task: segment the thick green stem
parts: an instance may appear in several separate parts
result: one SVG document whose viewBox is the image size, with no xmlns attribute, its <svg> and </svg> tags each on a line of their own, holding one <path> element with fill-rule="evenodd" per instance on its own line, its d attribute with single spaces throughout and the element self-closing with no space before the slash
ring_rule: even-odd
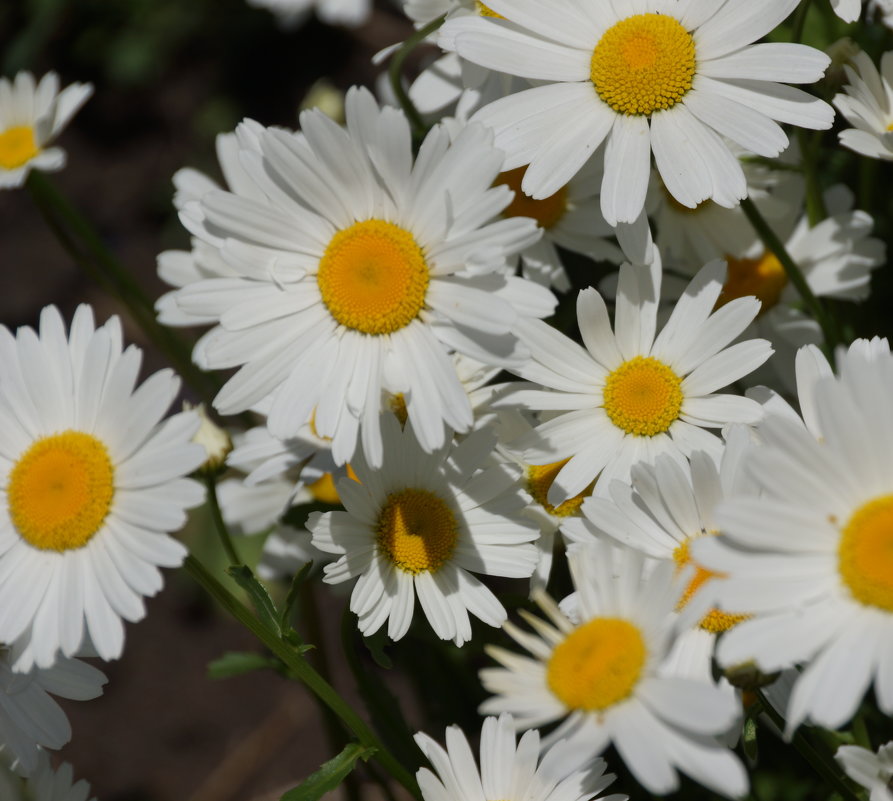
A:
<svg viewBox="0 0 893 801">
<path fill-rule="evenodd" d="M 82 269 L 105 290 L 122 301 L 134 319 L 150 339 L 170 360 L 173 365 L 202 399 L 209 403 L 220 386 L 213 376 L 198 369 L 192 362 L 189 346 L 169 329 L 157 322 L 152 304 L 130 273 L 109 250 L 90 224 L 41 172 L 32 171 L 25 183 L 38 208 L 62 246 Z"/>
<path fill-rule="evenodd" d="M 293 675 L 305 684 L 345 725 L 357 738 L 362 745 L 377 749 L 373 758 L 416 799 L 421 799 L 419 788 L 414 778 L 390 753 L 371 729 L 341 697 L 337 692 L 291 645 L 265 626 L 196 559 L 190 555 L 185 559 L 184 566 L 197 582 L 276 656 L 281 660 Z"/>
<path fill-rule="evenodd" d="M 839 342 L 835 326 L 824 308 L 809 286 L 802 272 L 792 258 L 779 238 L 766 221 L 750 198 L 745 198 L 741 204 L 742 209 L 767 249 L 773 253 L 785 271 L 787 278 L 799 293 L 809 311 L 820 326 L 828 349 L 832 350 Z"/>
<path fill-rule="evenodd" d="M 402 71 L 405 60 L 413 50 L 429 36 L 441 27 L 447 15 L 442 15 L 416 31 L 408 38 L 404 42 L 393 55 L 389 69 L 389 76 L 391 85 L 397 99 L 409 120 L 416 137 L 421 138 L 427 132 L 427 127 L 418 110 L 405 89 L 402 80 Z"/>
<path fill-rule="evenodd" d="M 816 138 L 809 139 L 804 129 L 798 129 L 797 137 L 801 153 L 801 162 L 803 175 L 805 180 L 807 217 L 810 227 L 814 227 L 828 216 L 821 185 L 816 167 L 815 155 L 817 151 Z"/>
<path fill-rule="evenodd" d="M 811 0 L 802 0 L 797 10 L 794 20 L 792 32 L 792 37 L 791 41 L 794 43 L 800 43 L 803 37 L 806 19 L 808 13 Z"/>
<path fill-rule="evenodd" d="M 845 801 L 864 801 L 847 783 L 832 756 L 822 753 L 809 741 L 802 728 L 798 728 L 792 739 L 792 743 L 797 750 L 830 787 L 842 796 Z M 786 724 L 784 719 L 772 705 L 762 691 L 757 692 L 762 708 L 773 723 L 783 733 Z"/>
<path fill-rule="evenodd" d="M 217 477 L 213 473 L 206 476 L 206 484 L 208 491 L 208 503 L 214 525 L 217 531 L 223 547 L 230 564 L 236 566 L 244 564 L 237 551 L 227 525 L 224 521 L 217 491 Z"/>
</svg>

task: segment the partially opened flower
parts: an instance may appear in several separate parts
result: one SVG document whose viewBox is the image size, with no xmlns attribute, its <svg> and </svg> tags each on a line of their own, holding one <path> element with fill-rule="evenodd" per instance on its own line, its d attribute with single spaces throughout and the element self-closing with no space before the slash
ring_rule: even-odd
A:
<svg viewBox="0 0 893 801">
<path fill-rule="evenodd" d="M 137 621 L 145 615 L 143 597 L 157 593 L 163 582 L 159 567 L 179 566 L 187 550 L 168 534 L 186 523 L 185 509 L 198 505 L 204 496 L 200 484 L 184 477 L 205 461 L 205 448 L 190 441 L 200 423 L 193 411 L 162 419 L 180 387 L 171 370 L 161 370 L 135 389 L 142 354 L 136 347 L 123 348 L 120 322 L 115 316 L 97 330 L 90 307 L 81 305 L 75 313 L 68 337 L 60 313 L 52 306 L 42 311 L 39 332 L 23 326 L 15 336 L 0 326 L 0 484 L 4 488 L 0 516 L 0 642 L 15 643 L 18 669 L 52 665 L 58 654 L 75 655 L 88 641 L 105 660 L 120 656 L 124 639 L 123 620 Z"/>
<path fill-rule="evenodd" d="M 783 22 L 800 0 L 692 0 L 682 3 L 671 0 L 607 3 L 602 0 L 492 0 L 489 18 L 468 16 L 447 21 L 441 30 L 440 45 L 484 67 L 534 80 L 540 85 L 490 104 L 472 118 L 496 129 L 496 144 L 507 151 L 506 169 L 529 164 L 522 186 L 534 198 L 548 197 L 572 177 L 603 141 L 607 141 L 600 205 L 608 223 L 634 222 L 643 209 L 652 154 L 665 185 L 676 200 L 691 208 L 709 197 L 723 206 L 735 206 L 746 194 L 746 183 L 740 164 L 721 139 L 722 135 L 759 156 L 774 157 L 787 147 L 788 139 L 776 121 L 822 130 L 831 126 L 834 112 L 829 105 L 783 83 L 810 83 L 819 79 L 830 62 L 825 53 L 803 45 L 783 43 L 752 44 Z"/>
<path fill-rule="evenodd" d="M 864 156 L 886 160 L 893 160 L 893 51 L 884 52 L 880 62 L 880 73 L 867 53 L 860 51 L 852 59 L 852 63 L 845 66 L 848 83 L 843 87 L 844 91 L 833 98 L 833 103 L 853 127 L 840 131 L 838 135 L 842 145 Z"/>
<path fill-rule="evenodd" d="M 844 769 L 848 776 L 870 792 L 869 801 L 893 801 L 893 740 L 880 747 L 876 753 L 858 746 L 840 746 L 834 756 Z"/>
<path fill-rule="evenodd" d="M 55 171 L 65 166 L 66 154 L 61 148 L 49 146 L 93 92 L 90 84 L 73 83 L 60 92 L 58 76 L 54 72 L 46 73 L 37 85 L 32 74 L 24 71 L 18 73 L 13 81 L 0 77 L 0 189 L 17 187 L 23 184 L 30 170 Z"/>
<path fill-rule="evenodd" d="M 341 558 L 325 568 L 325 581 L 332 584 L 358 579 L 351 596 L 351 608 L 359 617 L 359 629 L 368 636 L 387 622 L 388 635 L 396 641 L 405 635 L 412 620 L 416 595 L 436 635 L 461 645 L 472 637 L 468 612 L 492 626 L 499 626 L 507 616 L 500 600 L 471 573 L 518 578 L 530 577 L 537 563 L 536 527 L 519 517 L 527 499 L 517 486 L 518 471 L 506 465 L 487 465 L 495 440 L 487 431 L 475 431 L 457 445 L 445 445 L 430 455 L 424 452 L 416 440 L 410 423 L 402 431 L 395 415 L 383 415 L 384 461 L 380 470 L 373 470 L 362 456 L 352 463 L 357 479 L 340 479 L 336 488 L 346 510 L 311 515 L 307 525 L 313 534 L 312 545 Z"/>
</svg>

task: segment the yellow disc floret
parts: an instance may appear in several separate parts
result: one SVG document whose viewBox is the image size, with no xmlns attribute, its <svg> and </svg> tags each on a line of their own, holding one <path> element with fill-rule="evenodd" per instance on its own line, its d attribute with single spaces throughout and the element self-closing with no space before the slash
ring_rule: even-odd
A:
<svg viewBox="0 0 893 801">
<path fill-rule="evenodd" d="M 514 191 L 514 198 L 507 208 L 503 212 L 504 217 L 527 217 L 536 220 L 539 226 L 545 229 L 549 229 L 556 225 L 564 215 L 568 208 L 567 187 L 563 187 L 552 195 L 541 200 L 537 200 L 527 195 L 522 191 L 521 186 L 527 167 L 523 166 L 500 174 L 495 181 L 495 185 L 506 185 Z"/>
<path fill-rule="evenodd" d="M 608 375 L 603 393 L 605 411 L 611 421 L 629 434 L 640 436 L 653 436 L 667 431 L 679 415 L 683 399 L 681 387 L 682 380 L 672 369 L 655 358 L 638 356 L 625 362 Z"/>
<path fill-rule="evenodd" d="M 691 89 L 696 64 L 694 39 L 674 17 L 655 13 L 633 15 L 618 22 L 604 33 L 595 47 L 591 61 L 591 79 L 600 98 L 618 113 L 630 115 L 649 115 L 656 111 L 672 108 Z"/>
<path fill-rule="evenodd" d="M 0 168 L 11 170 L 22 166 L 39 154 L 40 150 L 36 142 L 33 128 L 29 126 L 14 126 L 0 133 Z"/>
<path fill-rule="evenodd" d="M 556 477 L 561 469 L 570 459 L 566 459 L 561 461 L 545 465 L 531 465 L 527 467 L 527 481 L 528 489 L 533 499 L 543 507 L 548 513 L 561 517 L 571 516 L 577 514 L 585 498 L 591 495 L 594 486 L 594 482 L 577 495 L 568 499 L 556 507 L 548 502 L 548 493 Z"/>
<path fill-rule="evenodd" d="M 408 231 L 394 224 L 381 220 L 374 219 L 356 223 L 337 233 L 330 242 L 319 264 L 317 279 L 323 302 L 336 321 L 349 328 L 368 334 L 378 335 L 392 333 L 403 328 L 416 318 L 423 307 L 429 282 L 429 269 L 422 250 Z"/>
<path fill-rule="evenodd" d="M 19 534 L 35 548 L 61 552 L 84 547 L 100 528 L 109 511 L 114 493 L 114 469 L 104 444 L 91 434 L 75 431 L 67 431 L 37 440 L 16 462 L 10 474 L 7 490 L 10 517 Z"/>
<path fill-rule="evenodd" d="M 717 303 L 718 308 L 734 299 L 747 296 L 756 296 L 761 302 L 760 315 L 777 304 L 788 282 L 784 268 L 774 254 L 767 252 L 757 259 L 738 259 L 727 257 L 727 278 Z"/>
<path fill-rule="evenodd" d="M 855 599 L 864 604 L 893 612 L 893 494 L 876 498 L 857 509 L 843 529 L 838 549 L 839 569 L 841 577 Z"/>
<path fill-rule="evenodd" d="M 453 512 L 443 499 L 428 490 L 409 488 L 389 494 L 378 518 L 377 531 L 377 542 L 382 552 L 400 569 L 407 573 L 416 574 L 426 571 L 435 572 L 451 558 L 458 538 L 459 528 Z"/>
<path fill-rule="evenodd" d="M 503 16 L 493 11 L 486 5 L 479 0 L 475 0 L 476 10 L 480 16 L 497 18 L 501 19 L 505 19 Z"/>
<path fill-rule="evenodd" d="M 602 711 L 627 698 L 632 692 L 639 679 L 647 657 L 645 642 L 640 630 L 631 622 L 618 618 L 595 618 L 573 630 L 565 640 L 556 646 L 547 666 L 547 681 L 551 690 L 569 709 L 596 712 Z"/>
<path fill-rule="evenodd" d="M 691 540 L 687 540 L 673 551 L 673 558 L 680 570 L 691 563 L 695 567 L 695 572 L 685 588 L 677 605 L 677 611 L 682 609 L 691 599 L 698 590 L 711 578 L 723 578 L 724 574 L 708 570 L 695 562 L 691 559 L 689 545 Z M 709 610 L 701 619 L 698 624 L 701 629 L 717 634 L 728 630 L 744 620 L 748 619 L 749 615 L 724 612 L 715 608 Z"/>
</svg>

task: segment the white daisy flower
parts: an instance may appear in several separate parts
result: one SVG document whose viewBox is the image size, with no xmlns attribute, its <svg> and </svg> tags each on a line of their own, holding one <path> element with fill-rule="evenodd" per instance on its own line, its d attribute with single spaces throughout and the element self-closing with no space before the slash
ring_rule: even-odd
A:
<svg viewBox="0 0 893 801">
<path fill-rule="evenodd" d="M 6 801 L 87 801 L 90 791 L 89 784 L 84 779 L 74 782 L 72 765 L 64 763 L 53 769 L 46 751 L 40 750 L 35 772 L 26 778 L 16 776 L 2 764 L 2 756 L 0 756 L 0 796 Z M 97 801 L 94 797 L 89 801 Z"/>
<path fill-rule="evenodd" d="M 674 581 L 674 566 L 666 562 L 651 570 L 640 553 L 603 544 L 573 548 L 568 556 L 581 620 L 576 625 L 544 594 L 538 600 L 550 619 L 550 624 L 529 614 L 524 617 L 536 632 L 535 636 L 507 623 L 505 631 L 532 654 L 532 659 L 492 646 L 486 650 L 504 667 L 484 669 L 480 675 L 484 687 L 497 695 L 480 706 L 483 713 L 512 713 L 519 729 L 562 721 L 546 740 L 546 745 L 564 740 L 581 755 L 596 756 L 612 743 L 638 782 L 653 793 L 666 794 L 678 788 L 677 770 L 687 774 L 708 788 L 733 798 L 747 792 L 747 774 L 735 756 L 712 739 L 735 725 L 739 712 L 733 697 L 705 681 L 662 675 L 661 666 L 672 640 L 675 604 L 680 590 Z"/>
<path fill-rule="evenodd" d="M 51 667 L 41 668 L 35 667 L 25 673 L 12 671 L 12 654 L 4 647 L 0 652 L 0 752 L 18 773 L 29 776 L 38 769 L 40 748 L 59 749 L 71 739 L 71 728 L 65 713 L 49 694 L 72 700 L 90 700 L 102 694 L 102 688 L 107 680 L 103 673 L 83 661 L 61 657 Z"/>
<path fill-rule="evenodd" d="M 223 415 L 239 412 L 270 396 L 268 427 L 281 440 L 292 436 L 314 415 L 319 435 L 332 438 L 333 457 L 340 464 L 352 459 L 359 438 L 372 465 L 382 462 L 379 420 L 383 392 L 404 395 L 409 418 L 425 450 L 434 451 L 444 442 L 447 428 L 462 432 L 472 425 L 472 410 L 448 355 L 453 350 L 492 365 L 518 364 L 527 354 L 512 331 L 518 319 L 550 315 L 556 300 L 546 289 L 506 273 L 509 259 L 540 236 L 533 220 L 521 218 L 494 220 L 512 199 L 508 187 L 492 185 L 503 158 L 491 145 L 491 135 L 479 125 L 464 127 L 451 143 L 449 132 L 440 125 L 429 134 L 413 164 L 409 126 L 403 114 L 392 108 L 379 109 L 369 92 L 353 88 L 346 97 L 347 131 L 315 110 L 301 114 L 303 137 L 270 128 L 259 133 L 261 154 L 248 145 L 241 157 L 263 200 L 241 193 L 209 192 L 180 215 L 196 236 L 218 246 L 240 277 L 199 281 L 180 290 L 176 301 L 187 313 L 212 315 L 220 324 L 205 337 L 199 360 L 204 365 L 220 369 L 244 365 L 226 384 L 214 403 Z"/>
<path fill-rule="evenodd" d="M 872 681 L 880 710 L 893 714 L 893 566 L 891 545 L 893 507 L 893 418 L 887 400 L 893 391 L 893 355 L 866 355 L 864 347 L 839 352 L 840 378 L 824 377 L 814 383 L 812 406 L 820 425 L 821 441 L 804 425 L 781 416 L 767 415 L 759 430 L 766 444 L 748 452 L 747 466 L 762 493 L 758 504 L 742 497 L 725 501 L 716 514 L 723 536 L 694 542 L 692 554 L 705 567 L 729 575 L 712 585 L 721 608 L 750 610 L 755 617 L 736 626 L 718 643 L 717 658 L 724 667 L 751 661 L 765 674 L 799 663 L 807 665 L 795 685 L 786 715 L 788 735 L 807 719 L 826 728 L 838 728 L 851 718 Z"/>
<path fill-rule="evenodd" d="M 691 544 L 700 537 L 716 535 L 719 531 L 714 518 L 715 508 L 724 496 L 735 491 L 743 451 L 747 446 L 748 432 L 738 426 L 729 446 L 724 449 L 721 466 L 700 450 L 692 454 L 690 466 L 683 467 L 667 455 L 660 456 L 654 465 L 641 464 L 633 467 L 630 484 L 615 480 L 610 487 L 610 497 L 592 496 L 582 503 L 583 517 L 565 521 L 561 531 L 570 542 L 591 543 L 609 537 L 654 559 L 672 562 L 678 571 L 685 571 L 688 579 L 678 603 L 684 620 L 691 628 L 680 635 L 675 647 L 677 659 L 691 666 L 699 663 L 694 673 L 706 679 L 710 679 L 713 647 L 717 636 L 746 618 L 746 614 L 733 614 L 713 608 L 702 602 L 705 586 L 713 583 L 715 575 L 692 559 Z M 694 658 L 689 659 L 681 652 L 690 646 Z"/>
<path fill-rule="evenodd" d="M 843 88 L 844 92 L 833 97 L 833 103 L 850 124 L 854 127 L 839 132 L 838 137 L 842 145 L 864 156 L 886 160 L 893 160 L 893 50 L 882 54 L 880 73 L 867 53 L 860 51 L 851 58 L 852 63 L 844 66 L 848 82 Z"/>
<path fill-rule="evenodd" d="M 850 778 L 869 791 L 869 801 L 893 801 L 893 740 L 879 748 L 876 753 L 857 746 L 840 746 L 834 756 Z"/>
<path fill-rule="evenodd" d="M 205 460 L 205 448 L 190 441 L 200 425 L 196 414 L 187 411 L 161 420 L 179 390 L 179 381 L 170 370 L 161 370 L 135 389 L 142 353 L 135 346 L 123 349 L 120 321 L 115 316 L 97 330 L 89 306 L 79 306 L 67 337 L 60 313 L 53 306 L 42 310 L 39 332 L 23 326 L 15 336 L 0 326 L 0 484 L 3 488 L 0 521 L 0 640 L 11 644 L 22 637 L 16 669 L 52 665 L 59 651 L 70 657 L 89 641 L 102 659 L 118 658 L 124 645 L 123 620 L 136 621 L 145 615 L 143 599 L 163 587 L 159 567 L 179 566 L 187 550 L 167 534 L 185 524 L 185 510 L 202 502 L 201 485 L 185 477 Z"/>
<path fill-rule="evenodd" d="M 270 10 L 282 24 L 288 27 L 294 27 L 300 24 L 314 11 L 320 20 L 326 24 L 356 27 L 366 23 L 372 11 L 372 0 L 247 0 L 249 5 Z"/>
<path fill-rule="evenodd" d="M 768 359 L 772 349 L 766 340 L 753 339 L 731 344 L 759 313 L 759 301 L 740 297 L 714 312 L 726 272 L 721 262 L 709 263 L 689 284 L 660 333 L 655 336 L 660 280 L 660 260 L 650 268 L 621 266 L 616 304 L 615 327 L 613 333 L 604 299 L 593 289 L 583 290 L 578 296 L 577 315 L 584 348 L 544 323 L 530 320 L 518 327 L 534 359 L 517 373 L 547 390 L 519 390 L 506 399 L 529 409 L 560 412 L 517 443 L 526 462 L 540 465 L 568 459 L 555 478 L 547 496 L 550 504 L 562 503 L 596 480 L 595 493 L 605 494 L 614 478 L 627 481 L 631 466 L 638 461 L 652 462 L 663 452 L 680 460 L 697 449 L 719 456 L 722 441 L 704 429 L 721 428 L 731 422 L 755 422 L 762 413 L 756 401 L 715 391 L 746 375 Z"/>
<path fill-rule="evenodd" d="M 565 744 L 559 743 L 541 756 L 539 731 L 528 729 L 516 743 L 515 725 L 510 714 L 485 718 L 481 732 L 479 769 L 466 736 L 456 725 L 447 728 L 445 749 L 427 735 L 419 732 L 414 739 L 435 770 L 420 768 L 416 775 L 424 801 L 586 801 L 596 796 L 614 781 L 615 775 L 605 773 L 606 763 L 602 758 L 576 768 Z M 605 801 L 626 801 L 627 796 L 617 794 L 605 797 Z"/>
<path fill-rule="evenodd" d="M 860 16 L 863 0 L 831 0 L 831 5 L 832 9 L 837 16 L 846 22 L 855 22 Z"/>
<path fill-rule="evenodd" d="M 779 82 L 810 83 L 819 79 L 830 62 L 827 55 L 805 45 L 782 43 L 750 44 L 777 27 L 800 0 L 691 0 L 685 3 L 663 0 L 611 4 L 596 0 L 495 0 L 487 5 L 507 21 L 468 16 L 448 21 L 440 31 L 440 46 L 482 66 L 540 82 L 539 86 L 488 105 L 472 118 L 496 129 L 496 144 L 507 152 L 506 169 L 530 164 L 522 188 L 535 199 L 549 196 L 572 177 L 603 141 L 607 141 L 601 193 L 602 214 L 609 223 L 634 222 L 643 209 L 653 153 L 658 171 L 673 198 L 691 208 L 708 198 L 730 208 L 746 196 L 747 186 L 740 164 L 720 138 L 724 136 L 753 153 L 773 158 L 788 146 L 788 139 L 776 121 L 820 129 L 831 127 L 834 111 L 826 103 Z"/>
<path fill-rule="evenodd" d="M 495 441 L 487 431 L 476 431 L 455 446 L 445 445 L 430 455 L 417 443 L 410 423 L 403 431 L 393 415 L 383 415 L 382 430 L 386 446 L 381 470 L 372 470 L 362 455 L 352 463 L 359 482 L 342 478 L 336 486 L 346 512 L 313 513 L 307 523 L 315 548 L 341 556 L 338 561 L 325 567 L 325 582 L 335 584 L 359 578 L 352 593 L 350 607 L 359 617 L 359 627 L 365 636 L 374 633 L 387 621 L 389 638 L 396 640 L 405 635 L 412 620 L 416 594 L 427 619 L 438 636 L 461 645 L 471 638 L 469 611 L 490 626 L 500 626 L 507 616 L 501 602 L 470 572 L 515 578 L 529 578 L 536 565 L 536 528 L 519 516 L 527 500 L 517 487 L 518 472 L 505 465 L 481 467 L 488 460 Z"/>
<path fill-rule="evenodd" d="M 0 188 L 16 188 L 23 184 L 30 170 L 57 171 L 64 167 L 67 155 L 61 148 L 49 146 L 93 92 L 92 85 L 76 83 L 70 85 L 60 92 L 58 75 L 53 72 L 46 73 L 36 85 L 34 77 L 30 72 L 23 71 L 18 73 L 13 81 L 0 77 Z"/>
</svg>

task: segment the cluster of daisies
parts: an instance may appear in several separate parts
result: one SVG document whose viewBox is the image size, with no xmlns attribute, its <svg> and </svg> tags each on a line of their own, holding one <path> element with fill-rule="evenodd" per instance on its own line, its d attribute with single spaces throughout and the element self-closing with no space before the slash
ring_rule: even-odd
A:
<svg viewBox="0 0 893 801">
<path fill-rule="evenodd" d="M 735 751 L 753 689 L 784 720 L 787 739 L 803 724 L 835 730 L 850 726 L 870 692 L 881 714 L 893 714 L 893 355 L 885 339 L 859 340 L 826 358 L 822 333 L 783 262 L 792 259 L 812 297 L 858 302 L 886 257 L 871 218 L 844 185 L 826 188 L 819 221 L 807 214 L 800 155 L 782 125 L 822 131 L 834 122 L 834 107 L 795 85 L 822 80 L 830 57 L 807 45 L 762 41 L 795 11 L 796 0 L 404 0 L 403 11 L 443 52 L 405 91 L 416 105 L 413 123 L 388 93 L 353 87 L 345 94 L 343 126 L 316 108 L 302 112 L 297 132 L 248 120 L 217 139 L 219 179 L 186 168 L 175 175 L 175 202 L 191 248 L 159 254 L 158 273 L 172 289 L 156 302 L 160 322 L 173 327 L 207 326 L 192 355 L 201 369 L 230 371 L 214 403 L 234 442 L 203 447 L 194 410 L 166 416 L 181 387 L 167 369 L 137 385 L 141 352 L 124 344 L 116 317 L 98 326 L 84 305 L 67 325 L 52 306 L 43 311 L 38 329 L 0 330 L 0 677 L 0 781 L 56 782 L 61 789 L 45 801 L 83 801 L 88 791 L 63 768 L 53 778 L 45 750 L 59 748 L 71 733 L 51 695 L 85 700 L 100 693 L 105 677 L 78 657 L 118 658 L 126 621 L 138 621 L 163 582 L 159 567 L 178 567 L 187 551 L 172 535 L 205 496 L 192 474 L 218 449 L 231 472 L 218 486 L 225 521 L 235 533 L 266 534 L 260 576 L 286 580 L 312 559 L 324 584 L 349 584 L 358 630 L 400 641 L 414 624 L 459 647 L 499 626 L 519 649 L 488 645 L 479 760 L 458 727 L 446 730 L 446 749 L 423 733 L 415 741 L 432 765 L 416 774 L 425 801 L 588 801 L 614 781 L 600 755 L 611 746 L 639 785 L 658 795 L 677 790 L 681 773 L 727 798 L 749 793 L 748 772 Z M 91 91 L 24 74 L 0 82 L 0 186 L 20 186 L 31 169 L 58 170 L 65 155 L 49 144 Z M 832 104 L 853 126 L 839 133 L 840 145 L 865 157 L 893 160 L 893 52 L 875 63 L 858 51 Z M 892 742 L 876 751 L 849 745 L 836 752 L 843 770 L 877 799 L 891 799 Z M 618 268 L 577 293 L 569 334 L 547 322 L 572 284 L 564 262 L 568 252 Z M 540 611 L 512 622 L 491 578 L 514 579 Z M 317 1 L 323 20 L 359 25 L 369 3 Z M 570 571 L 571 593 L 556 599 L 553 569 L 558 560 Z M 852 22 L 863 4 L 831 0 L 835 15 Z M 266 3 L 297 19 L 315 4 Z M 238 432 L 234 415 L 251 416 L 258 426 Z M 294 508 L 315 503 L 302 527 Z M 768 247 L 760 219 L 783 248 Z"/>
</svg>

